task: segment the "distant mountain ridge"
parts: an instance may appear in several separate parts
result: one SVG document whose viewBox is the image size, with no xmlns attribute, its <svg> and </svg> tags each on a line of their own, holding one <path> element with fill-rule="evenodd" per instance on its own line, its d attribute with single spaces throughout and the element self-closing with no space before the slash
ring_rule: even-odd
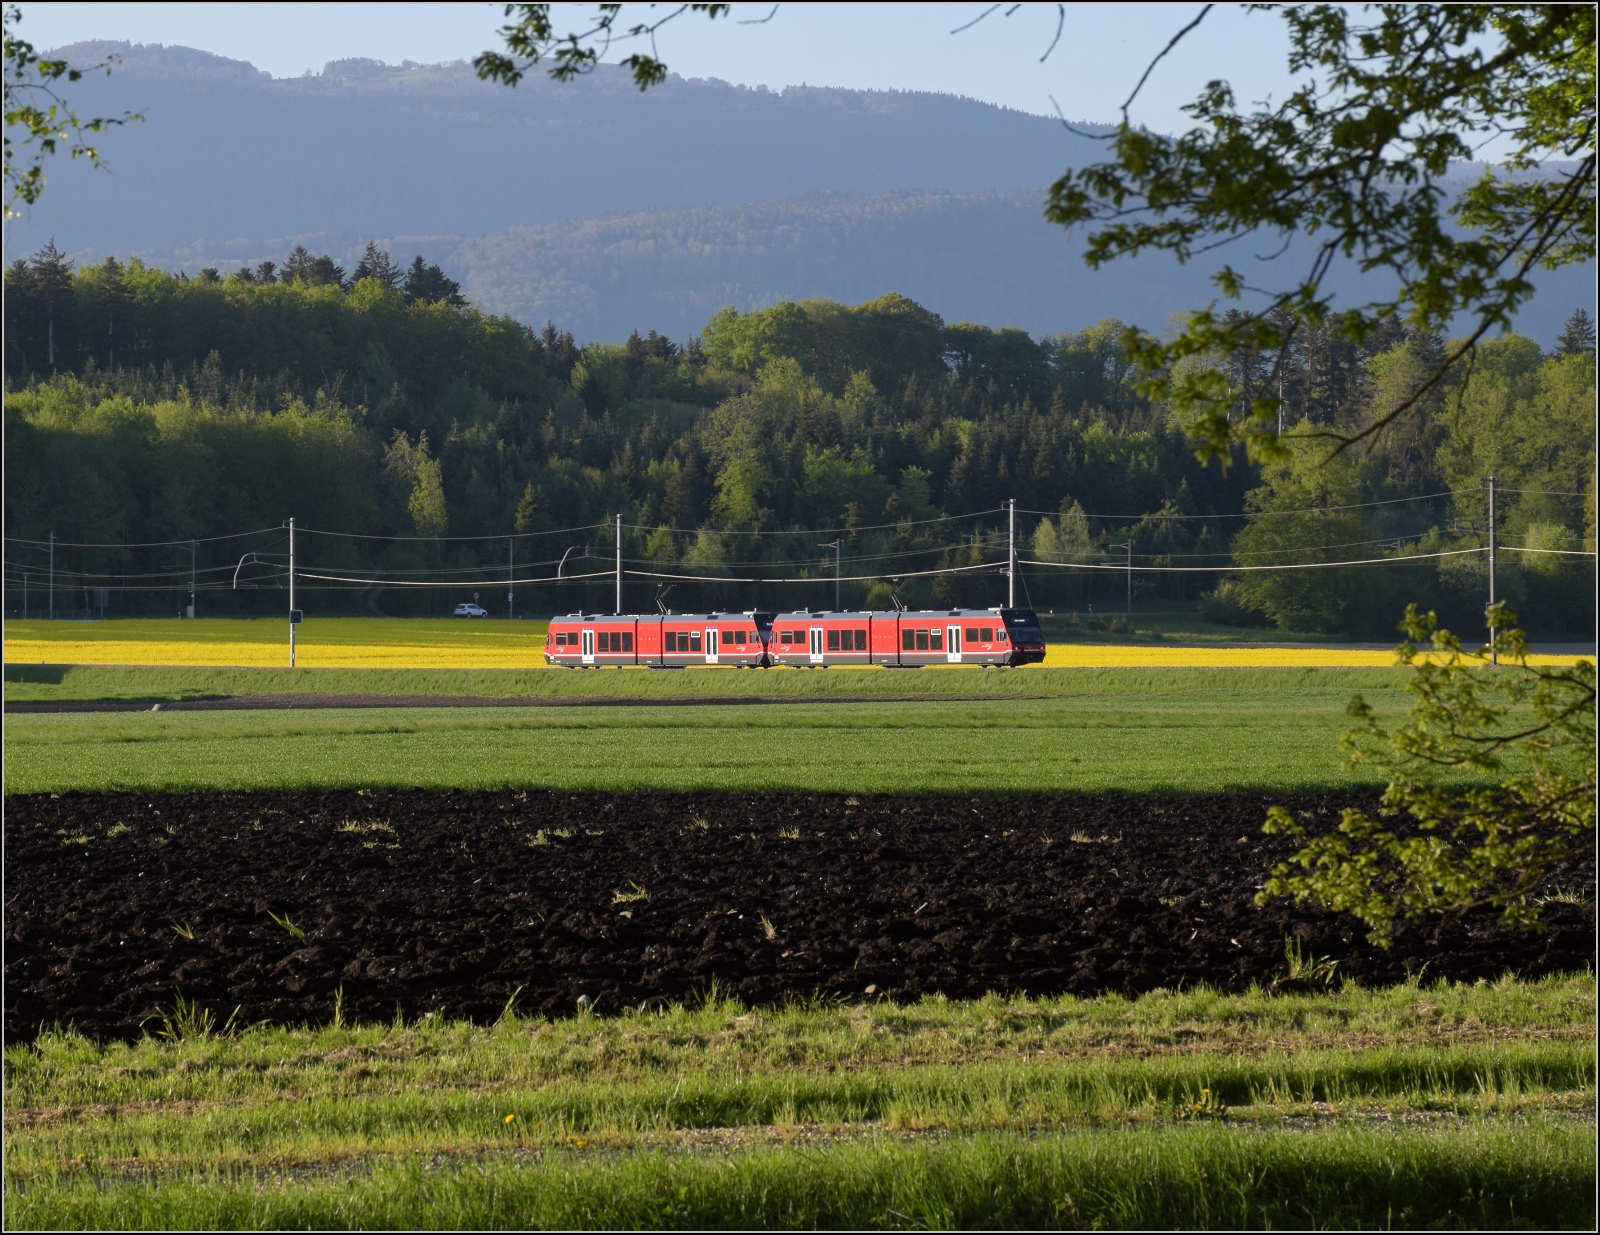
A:
<svg viewBox="0 0 1600 1235">
<path fill-rule="evenodd" d="M 534 74 L 514 89 L 479 81 L 468 64 L 389 66 L 366 60 L 334 61 L 321 76 L 273 79 L 248 64 L 188 49 L 86 42 L 52 52 L 82 62 L 117 53 L 123 60 L 110 77 L 92 75 L 74 85 L 71 100 L 79 115 L 138 111 L 147 118 L 102 141 L 110 172 L 57 162 L 41 205 L 11 227 L 7 250 L 32 249 L 53 235 L 62 247 L 112 251 L 323 232 L 478 235 L 599 214 L 778 199 L 815 192 L 879 193 L 911 188 L 963 193 L 1016 190 L 1045 183 L 1096 148 L 1050 119 L 944 95 L 796 87 L 779 92 L 676 77 L 642 96 L 623 70 L 606 69 L 564 85 Z"/>
<path fill-rule="evenodd" d="M 114 75 L 75 83 L 72 103 L 81 115 L 140 110 L 147 118 L 102 142 L 110 172 L 57 161 L 41 204 L 6 228 L 8 261 L 53 239 L 80 262 L 115 254 L 190 272 L 282 259 L 299 242 L 352 268 L 365 241 L 376 238 L 402 263 L 418 252 L 443 264 L 477 306 L 536 325 L 552 319 L 584 341 L 621 339 L 634 328 L 685 338 L 728 303 L 745 310 L 818 295 L 854 304 L 896 290 L 946 317 L 1043 333 L 1081 328 L 1109 316 L 1160 330 L 1169 315 L 1213 300 L 1208 267 L 1149 257 L 1090 272 L 1080 261 L 1081 240 L 1043 221 L 1044 188 L 1069 164 L 1104 157 L 1104 147 L 1050 119 L 945 95 L 795 87 L 780 92 L 677 77 L 642 97 L 620 70 L 560 85 L 535 74 L 514 90 L 479 82 L 467 64 L 392 66 L 361 58 L 331 62 L 320 75 L 277 80 L 246 63 L 191 49 L 96 42 L 56 50 L 74 62 L 122 56 Z M 1518 319 L 1519 328 L 1548 344 L 1574 306 L 1594 304 L 1591 268 L 1539 273 L 1540 294 Z M 1283 284 L 1298 247 L 1255 282 Z M 1346 268 L 1333 281 L 1350 294 L 1359 280 Z"/>
</svg>

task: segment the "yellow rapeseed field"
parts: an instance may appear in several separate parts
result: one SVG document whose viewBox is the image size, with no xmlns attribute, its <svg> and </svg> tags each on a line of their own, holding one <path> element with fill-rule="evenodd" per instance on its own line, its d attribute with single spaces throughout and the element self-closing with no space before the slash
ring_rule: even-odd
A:
<svg viewBox="0 0 1600 1235">
<path fill-rule="evenodd" d="M 288 623 L 281 619 L 130 619 L 93 623 L 14 621 L 5 624 L 5 662 L 91 665 L 280 668 L 288 665 Z M 297 633 L 296 664 L 306 668 L 518 669 L 541 665 L 546 623 L 531 621 L 436 619 L 340 618 L 307 619 Z"/>
<path fill-rule="evenodd" d="M 248 668 L 287 667 L 287 622 L 282 619 L 128 619 L 93 623 L 18 621 L 5 623 L 4 659 L 7 664 Z M 297 665 L 307 668 L 436 669 L 524 669 L 541 666 L 546 622 L 532 621 L 336 617 L 306 620 L 297 637 Z M 1392 651 L 1293 646 L 1271 647 L 1201 647 L 1052 643 L 1045 662 L 1047 667 L 1076 668 L 1386 667 L 1395 664 Z M 1536 656 L 1534 664 L 1571 664 L 1577 657 Z"/>
</svg>

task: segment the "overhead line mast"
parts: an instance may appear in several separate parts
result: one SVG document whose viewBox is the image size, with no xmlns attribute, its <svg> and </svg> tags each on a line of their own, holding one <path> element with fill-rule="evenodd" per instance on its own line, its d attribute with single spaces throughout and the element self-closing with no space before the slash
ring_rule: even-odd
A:
<svg viewBox="0 0 1600 1235">
<path fill-rule="evenodd" d="M 1009 514 L 1008 563 L 1007 573 L 1008 581 L 1008 589 L 1007 608 L 1015 609 L 1015 584 L 1018 565 L 1016 546 L 1016 515 L 1015 498 L 1008 501 Z"/>
<path fill-rule="evenodd" d="M 289 666 L 292 670 L 295 666 L 295 651 L 296 629 L 300 616 L 295 606 L 295 521 L 292 516 L 288 521 L 288 589 L 289 611 Z"/>
</svg>

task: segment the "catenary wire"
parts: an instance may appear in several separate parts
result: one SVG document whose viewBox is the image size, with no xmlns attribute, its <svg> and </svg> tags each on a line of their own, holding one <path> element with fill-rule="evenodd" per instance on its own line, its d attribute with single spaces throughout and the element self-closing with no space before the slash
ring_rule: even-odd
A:
<svg viewBox="0 0 1600 1235">
<path fill-rule="evenodd" d="M 1006 506 L 957 515 L 948 515 L 919 520 L 907 520 L 876 525 L 860 525 L 854 528 L 838 527 L 811 529 L 738 530 L 716 531 L 718 535 L 756 536 L 815 535 L 841 533 L 854 534 L 865 531 L 886 530 L 907 526 L 917 526 L 979 518 L 989 515 L 1006 513 Z M 705 529 L 626 524 L 622 527 L 636 531 L 651 532 L 661 530 L 684 535 L 695 535 Z M 596 525 L 609 527 L 613 524 Z"/>
<path fill-rule="evenodd" d="M 1209 567 L 1195 566 L 1135 566 L 1081 563 L 1057 563 L 1020 559 L 1017 564 L 1050 568 L 1125 572 L 1131 569 L 1140 573 L 1219 573 L 1339 568 L 1372 565 L 1385 565 L 1430 559 L 1488 553 L 1486 547 L 1396 557 L 1315 563 L 1218 566 Z"/>
<path fill-rule="evenodd" d="M 152 542 L 74 542 L 57 539 L 52 543 L 58 548 L 103 548 L 120 549 L 183 546 L 244 538 L 274 532 L 287 532 L 286 526 L 281 525 L 239 533 L 234 533 L 208 537 L 192 537 L 179 540 Z M 48 547 L 52 541 L 5 536 L 6 542 Z"/>
<path fill-rule="evenodd" d="M 543 531 L 517 533 L 511 532 L 470 536 L 416 536 L 351 533 L 297 526 L 295 532 L 336 538 L 369 540 L 415 542 L 464 542 L 503 541 L 590 531 L 615 526 L 609 522 L 600 522 Z"/>
<path fill-rule="evenodd" d="M 1231 514 L 1184 514 L 1176 512 L 1155 511 L 1142 514 L 1099 514 L 1084 512 L 1084 518 L 1103 520 L 1202 520 L 1245 519 L 1273 516 L 1353 510 L 1423 501 L 1483 492 L 1477 488 L 1472 490 L 1449 491 L 1373 502 L 1275 511 L 1242 512 Z M 1058 518 L 1064 512 L 1027 509 L 1019 507 L 1016 513 Z"/>
</svg>

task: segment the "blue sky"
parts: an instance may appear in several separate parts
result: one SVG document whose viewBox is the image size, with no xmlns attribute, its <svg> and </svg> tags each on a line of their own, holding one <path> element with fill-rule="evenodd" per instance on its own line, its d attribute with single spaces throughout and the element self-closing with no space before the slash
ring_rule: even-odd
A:
<svg viewBox="0 0 1600 1235">
<path fill-rule="evenodd" d="M 1058 28 L 1054 4 L 998 8 L 966 31 L 951 33 L 991 8 L 985 4 L 785 4 L 764 24 L 749 23 L 772 12 L 771 4 L 735 4 L 732 21 L 686 14 L 661 30 L 657 51 L 675 73 L 774 88 L 800 83 L 870 89 L 912 89 L 958 94 L 1039 114 L 1054 114 L 1054 101 L 1071 120 L 1110 122 L 1152 58 L 1202 9 L 1198 4 L 1068 4 L 1060 41 L 1041 64 Z M 22 35 L 41 49 L 94 38 L 188 46 L 249 62 L 279 78 L 318 70 L 329 60 L 360 56 L 392 63 L 464 60 L 498 44 L 501 4 L 22 3 Z M 1289 87 L 1281 22 L 1272 16 L 1219 6 L 1153 73 L 1131 113 L 1137 121 L 1168 132 L 1184 123 L 1180 109 L 1210 78 L 1231 81 L 1241 101 L 1283 97 Z M 592 6 L 559 5 L 557 20 L 571 26 L 593 12 Z M 649 15 L 645 5 L 628 5 L 623 20 Z"/>
</svg>

